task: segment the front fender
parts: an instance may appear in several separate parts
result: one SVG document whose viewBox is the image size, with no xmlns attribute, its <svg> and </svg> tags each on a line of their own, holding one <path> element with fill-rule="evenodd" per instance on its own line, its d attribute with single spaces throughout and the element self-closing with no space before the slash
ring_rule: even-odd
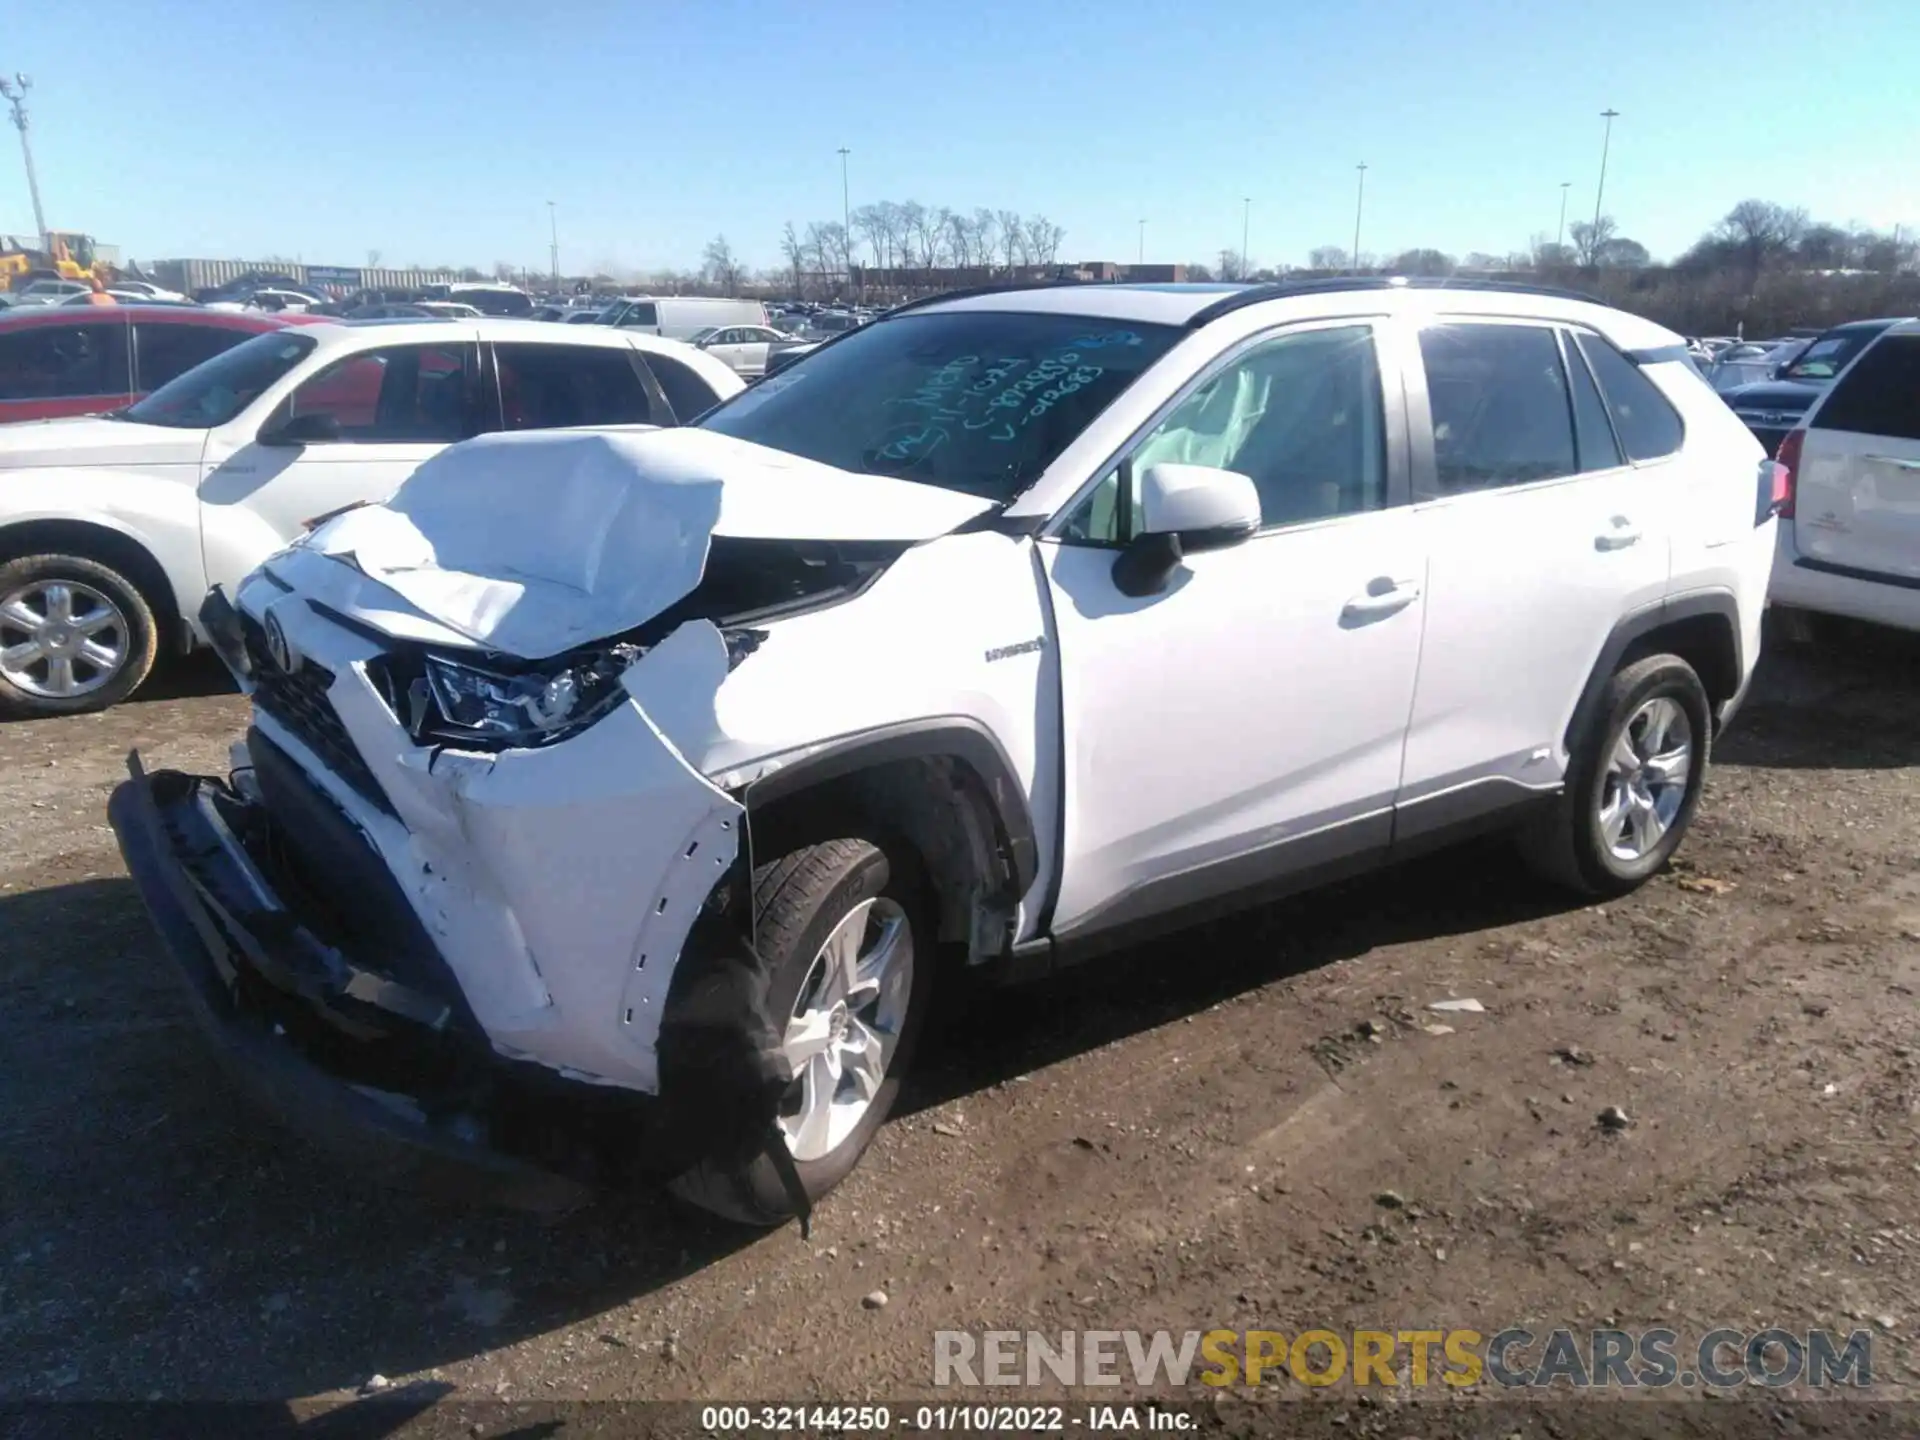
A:
<svg viewBox="0 0 1920 1440">
<path fill-rule="evenodd" d="M 165 577 L 179 615 L 190 617 L 197 613 L 208 582 L 200 542 L 199 507 L 193 467 L 181 466 L 179 476 L 92 467 L 46 467 L 0 472 L 0 547 L 8 546 L 8 535 L 32 524 L 49 522 L 99 528 L 138 545 L 154 560 Z"/>
</svg>

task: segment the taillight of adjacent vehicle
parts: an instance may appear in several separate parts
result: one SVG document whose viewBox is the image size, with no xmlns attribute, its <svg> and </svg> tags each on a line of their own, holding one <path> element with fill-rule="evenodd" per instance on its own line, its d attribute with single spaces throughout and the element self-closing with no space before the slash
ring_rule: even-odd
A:
<svg viewBox="0 0 1920 1440">
<path fill-rule="evenodd" d="M 1783 518 L 1792 518 L 1794 514 L 1797 473 L 1801 465 L 1806 431 L 1803 427 L 1796 427 L 1785 436 L 1781 443 L 1772 466 L 1772 512 Z"/>
</svg>

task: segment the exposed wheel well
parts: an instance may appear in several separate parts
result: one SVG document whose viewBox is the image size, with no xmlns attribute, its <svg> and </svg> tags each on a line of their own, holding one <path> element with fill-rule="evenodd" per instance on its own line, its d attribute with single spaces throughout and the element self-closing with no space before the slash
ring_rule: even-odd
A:
<svg viewBox="0 0 1920 1440">
<path fill-rule="evenodd" d="M 1671 621 L 1633 639 L 1621 656 L 1614 669 L 1621 668 L 1649 655 L 1671 653 L 1686 661 L 1699 676 L 1715 709 L 1738 692 L 1741 679 L 1739 644 L 1732 623 L 1725 615 L 1707 612 Z"/>
<path fill-rule="evenodd" d="M 783 794 L 762 806 L 749 803 L 748 832 L 755 865 L 796 847 L 828 836 L 852 834 L 908 846 L 915 852 L 933 890 L 937 906 L 939 941 L 965 945 L 974 959 L 986 959 L 1004 952 L 1010 944 L 1019 896 L 1003 832 L 983 778 L 965 758 L 937 754 L 884 761 Z"/>
<path fill-rule="evenodd" d="M 0 564 L 28 555 L 63 554 L 89 559 L 113 568 L 136 586 L 153 611 L 164 643 L 184 651 L 191 641 L 165 571 L 141 543 L 118 531 L 83 521 L 48 519 L 27 521 L 0 529 Z"/>
</svg>

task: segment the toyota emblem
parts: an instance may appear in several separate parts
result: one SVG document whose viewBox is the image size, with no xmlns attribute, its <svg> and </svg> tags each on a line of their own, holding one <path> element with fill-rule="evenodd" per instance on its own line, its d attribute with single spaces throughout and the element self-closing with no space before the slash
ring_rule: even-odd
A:
<svg viewBox="0 0 1920 1440">
<path fill-rule="evenodd" d="M 277 615 L 269 610 L 264 621 L 265 644 L 269 656 L 278 668 L 285 672 L 291 673 L 299 667 L 302 659 L 292 646 Z"/>
</svg>

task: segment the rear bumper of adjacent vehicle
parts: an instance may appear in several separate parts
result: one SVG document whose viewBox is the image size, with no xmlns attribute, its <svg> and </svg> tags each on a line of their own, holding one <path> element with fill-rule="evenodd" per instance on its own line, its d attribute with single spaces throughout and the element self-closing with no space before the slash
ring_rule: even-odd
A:
<svg viewBox="0 0 1920 1440">
<path fill-rule="evenodd" d="M 399 1088 L 389 1088 L 317 1057 L 367 1054 L 389 1035 L 417 1041 L 423 1055 L 444 1038 L 445 1014 L 435 1015 L 433 999 L 390 983 L 346 958 L 306 929 L 227 822 L 216 796 L 238 800 L 217 781 L 170 772 L 145 773 L 136 754 L 129 759 L 130 777 L 112 795 L 108 813 L 130 874 L 183 980 L 193 1015 L 218 1060 L 252 1099 L 308 1138 L 348 1158 L 363 1174 L 429 1191 L 544 1212 L 569 1209 L 588 1201 L 594 1191 L 587 1181 L 506 1152 L 491 1140 L 489 1115 Z"/>
<path fill-rule="evenodd" d="M 1910 630 L 1920 630 L 1920 581 L 1904 576 L 1882 575 L 1824 562 L 1800 554 L 1794 540 L 1794 522 L 1781 521 L 1769 589 L 1769 601 L 1775 605 L 1829 614 Z"/>
</svg>

